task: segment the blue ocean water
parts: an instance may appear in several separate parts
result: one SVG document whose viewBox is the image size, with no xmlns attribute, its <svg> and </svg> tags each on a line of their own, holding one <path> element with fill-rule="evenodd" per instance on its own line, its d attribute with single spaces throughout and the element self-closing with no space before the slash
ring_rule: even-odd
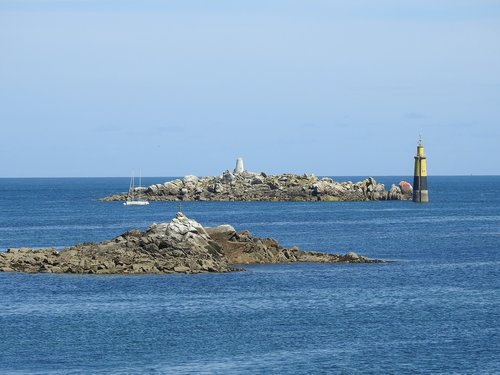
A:
<svg viewBox="0 0 500 375">
<path fill-rule="evenodd" d="M 429 177 L 431 203 L 422 205 L 409 202 L 318 202 L 296 203 L 236 202 L 183 202 L 183 212 L 206 226 L 230 223 L 238 229 L 249 229 L 254 235 L 277 238 L 283 245 L 330 252 L 354 251 L 370 257 L 397 260 L 394 264 L 309 264 L 248 266 L 246 272 L 227 274 L 120 276 L 65 275 L 0 273 L 0 374 L 152 373 L 257 373 L 304 374 L 308 373 L 483 374 L 500 373 L 500 176 L 470 177 Z M 176 213 L 176 202 L 155 202 L 145 207 L 126 207 L 118 202 L 100 202 L 97 198 L 128 188 L 128 178 L 76 179 L 0 179 L 0 248 L 27 246 L 66 246 L 83 241 L 98 241 L 114 237 L 131 228 L 143 229 L 152 223 L 170 220 Z M 376 179 L 387 184 L 400 182 L 401 177 L 382 177 Z M 164 182 L 166 178 L 143 179 L 145 184 Z M 341 177 L 355 181 L 362 178 Z"/>
</svg>

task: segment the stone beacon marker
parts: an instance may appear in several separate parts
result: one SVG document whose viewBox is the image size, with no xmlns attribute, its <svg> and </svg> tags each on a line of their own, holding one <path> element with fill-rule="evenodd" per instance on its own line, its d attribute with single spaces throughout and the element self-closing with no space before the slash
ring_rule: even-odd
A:
<svg viewBox="0 0 500 375">
<path fill-rule="evenodd" d="M 244 172 L 244 169 L 243 160 L 240 156 L 236 161 L 236 166 L 234 170 L 234 174 L 239 174 Z"/>
<path fill-rule="evenodd" d="M 413 202 L 425 203 L 429 202 L 427 181 L 426 160 L 421 137 L 417 147 L 417 154 L 415 157 L 414 182 L 413 183 Z"/>
</svg>

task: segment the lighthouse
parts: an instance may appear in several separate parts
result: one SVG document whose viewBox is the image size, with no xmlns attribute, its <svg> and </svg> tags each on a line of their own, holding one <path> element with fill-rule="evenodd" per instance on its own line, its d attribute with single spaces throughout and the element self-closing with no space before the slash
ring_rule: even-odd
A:
<svg viewBox="0 0 500 375">
<path fill-rule="evenodd" d="M 240 174 L 244 172 L 245 171 L 243 163 L 243 160 L 240 156 L 236 161 L 236 166 L 233 172 L 235 174 Z"/>
<path fill-rule="evenodd" d="M 426 163 L 426 159 L 424 151 L 424 147 L 420 138 L 417 148 L 417 154 L 415 157 L 414 182 L 413 183 L 413 202 L 425 203 L 429 201 L 428 192 L 427 178 Z"/>
</svg>

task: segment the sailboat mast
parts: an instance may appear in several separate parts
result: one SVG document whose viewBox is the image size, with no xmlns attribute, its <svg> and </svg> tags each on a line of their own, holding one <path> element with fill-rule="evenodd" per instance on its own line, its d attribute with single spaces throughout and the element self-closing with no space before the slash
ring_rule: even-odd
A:
<svg viewBox="0 0 500 375">
<path fill-rule="evenodd" d="M 131 205 L 138 206 L 147 205 L 150 203 L 146 200 L 145 200 L 141 197 L 142 185 L 142 172 L 140 169 L 139 176 L 139 187 L 138 185 L 137 190 L 136 192 L 135 183 L 135 176 L 134 171 L 132 171 L 130 183 L 129 188 L 129 193 L 128 191 L 126 202 L 124 202 L 124 205 Z"/>
</svg>

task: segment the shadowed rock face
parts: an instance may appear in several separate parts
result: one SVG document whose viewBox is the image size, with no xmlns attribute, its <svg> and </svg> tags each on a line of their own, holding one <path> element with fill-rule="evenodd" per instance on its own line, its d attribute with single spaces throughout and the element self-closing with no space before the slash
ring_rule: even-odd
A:
<svg viewBox="0 0 500 375">
<path fill-rule="evenodd" d="M 380 260 L 374 260 L 359 256 L 355 252 L 350 252 L 344 255 L 307 251 L 301 251 L 297 247 L 287 248 L 283 248 L 276 240 L 268 238 L 260 238 L 252 237 L 247 230 L 237 232 L 229 225 L 223 225 L 212 228 L 206 228 L 207 233 L 223 248 L 224 254 L 230 264 L 268 264 L 283 263 L 304 262 L 327 263 L 335 263 L 339 262 L 348 263 L 365 263 L 384 262 Z"/>
<path fill-rule="evenodd" d="M 237 270 L 231 264 L 281 263 L 298 262 L 345 262 L 354 263 L 383 262 L 379 260 L 371 260 L 352 253 L 340 255 L 301 251 L 296 248 L 287 249 L 280 246 L 275 240 L 252 237 L 248 231 L 237 232 L 229 224 L 211 228 L 205 228 L 195 221 L 188 218 L 179 212 L 171 222 L 151 225 L 146 231 L 131 230 L 111 240 L 98 243 L 84 243 L 59 251 L 52 249 L 10 249 L 4 253 L 0 253 L 0 272 L 27 272 L 109 274 L 200 273 L 213 272 L 228 272 Z"/>
<path fill-rule="evenodd" d="M 249 172 L 233 173 L 225 171 L 222 176 L 198 178 L 194 176 L 188 176 L 161 184 L 150 185 L 144 192 L 146 199 L 153 201 L 191 201 L 195 200 L 208 201 L 355 201 L 378 200 L 407 200 L 412 198 L 411 184 L 403 181 L 398 185 L 392 185 L 388 192 L 383 184 L 379 184 L 371 177 L 357 183 L 347 182 L 338 182 L 328 178 L 318 179 L 316 176 L 288 174 L 269 176 L 264 173 L 257 174 Z M 121 201 L 126 199 L 126 193 L 101 198 L 105 201 Z"/>
</svg>

